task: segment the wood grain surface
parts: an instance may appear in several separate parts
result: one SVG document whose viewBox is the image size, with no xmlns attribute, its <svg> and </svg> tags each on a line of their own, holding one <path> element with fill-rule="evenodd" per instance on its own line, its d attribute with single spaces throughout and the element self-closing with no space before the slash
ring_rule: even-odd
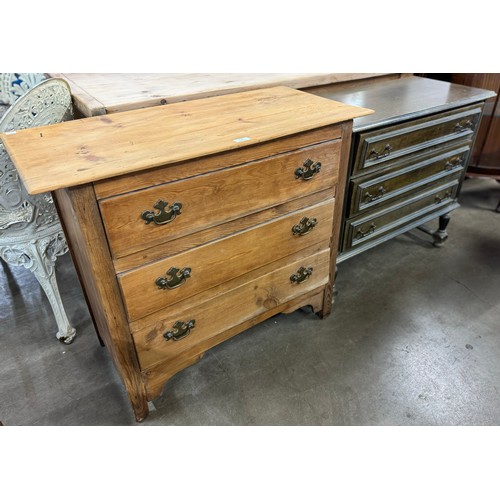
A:
<svg viewBox="0 0 500 500">
<path fill-rule="evenodd" d="M 122 273 L 164 258 L 168 255 L 172 256 L 210 242 L 248 229 L 252 227 L 283 216 L 306 207 L 310 207 L 326 201 L 336 196 L 338 185 L 332 189 L 328 189 L 300 198 L 245 216 L 214 226 L 187 235 L 137 252 L 114 260 L 115 273 Z"/>
<path fill-rule="evenodd" d="M 276 87 L 175 104 L 71 121 L 54 125 L 23 130 L 8 134 L 1 134 L 0 137 L 17 168 L 29 193 L 35 194 L 88 183 L 146 169 L 252 145 L 308 130 L 346 121 L 373 112 L 367 109 L 346 105 L 286 87 Z"/>
<path fill-rule="evenodd" d="M 198 301 L 196 297 L 187 300 L 156 315 L 153 325 L 139 331 L 134 335 L 134 339 L 142 369 L 148 368 L 157 363 L 172 360 L 181 353 L 201 342 L 211 338 L 232 327 L 288 301 L 326 284 L 328 280 L 330 261 L 330 252 L 327 248 L 321 252 L 302 258 L 283 267 L 274 269 L 268 273 L 248 281 L 233 289 L 229 288 L 222 294 L 205 301 Z M 195 325 L 191 333 L 185 338 L 179 341 L 167 340 L 162 336 L 167 330 L 171 330 L 175 322 L 180 320 L 186 322 L 195 319 Z M 303 283 L 295 284 L 290 281 L 290 276 L 302 266 L 311 266 L 313 270 L 312 275 Z"/>
<path fill-rule="evenodd" d="M 137 356 L 129 329 L 127 319 L 113 267 L 92 186 L 84 186 L 56 192 L 55 198 L 60 216 L 79 278 L 83 286 L 87 302 L 100 337 L 108 349 L 117 370 L 127 390 L 137 421 L 142 421 L 148 414 L 145 388 L 140 374 Z"/>
<path fill-rule="evenodd" d="M 340 141 L 335 141 L 272 157 L 268 159 L 247 163 L 239 166 L 185 179 L 107 199 L 100 202 L 100 208 L 113 256 L 116 258 L 184 236 L 270 207 L 326 189 L 331 189 L 337 184 L 340 146 Z M 170 222 L 164 225 L 146 224 L 140 215 L 146 210 L 156 211 L 153 207 L 158 200 L 167 201 L 170 207 L 173 203 L 182 203 L 181 212 Z M 311 181 L 305 181 L 295 176 L 295 170 L 303 165 L 308 159 L 321 163 L 321 170 Z"/>
<path fill-rule="evenodd" d="M 203 356 L 204 352 L 245 330 L 280 313 L 287 313 L 292 312 L 302 307 L 311 306 L 314 312 L 318 312 L 322 305 L 325 287 L 322 286 L 317 289 L 307 293 L 302 294 L 298 297 L 259 314 L 218 334 L 197 343 L 192 346 L 178 355 L 174 360 L 170 359 L 152 366 L 142 372 L 144 378 L 148 400 L 152 400 L 160 395 L 165 384 L 172 376 L 189 366 L 197 362 Z"/>
<path fill-rule="evenodd" d="M 335 201 L 336 207 L 332 222 L 332 227 L 330 239 L 330 256 L 329 279 L 324 293 L 322 310 L 317 314 L 322 318 L 325 318 L 331 314 L 334 297 L 333 293 L 335 284 L 336 266 L 336 262 L 339 246 L 341 234 L 343 210 L 345 194 L 347 184 L 349 157 L 349 153 L 351 148 L 352 132 L 352 121 L 342 124 L 341 149 L 340 154 L 339 177 L 338 181 L 339 185 Z"/>
<path fill-rule="evenodd" d="M 256 227 L 213 242 L 119 275 L 119 281 L 130 322 L 134 320 L 189 297 L 277 260 L 314 245 L 322 245 L 322 249 L 328 247 L 333 221 L 334 199 L 315 206 L 303 209 L 286 216 L 260 225 Z M 191 277 L 187 278 L 184 284 L 174 289 L 159 289 L 155 283 L 156 279 L 163 276 L 172 266 L 179 269 L 191 268 Z M 311 232 L 304 236 L 294 236 L 291 228 L 305 216 L 317 219 L 317 224 Z"/>
<path fill-rule="evenodd" d="M 367 79 L 398 78 L 401 74 L 371 73 L 169 73 L 165 74 L 137 73 L 50 73 L 50 77 L 59 77 L 65 79 L 70 86 L 75 105 L 82 115 L 88 117 L 190 100 L 275 86 L 286 86 L 297 89 L 348 81 Z"/>
<path fill-rule="evenodd" d="M 95 182 L 94 187 L 98 199 L 106 198 L 112 196 L 171 182 L 237 165 L 262 159 L 332 140 L 339 139 L 341 135 L 341 126 L 337 124 L 262 143 L 251 147 L 246 147 L 198 159 L 194 159 L 169 165 L 163 168 L 157 168 Z"/>
</svg>

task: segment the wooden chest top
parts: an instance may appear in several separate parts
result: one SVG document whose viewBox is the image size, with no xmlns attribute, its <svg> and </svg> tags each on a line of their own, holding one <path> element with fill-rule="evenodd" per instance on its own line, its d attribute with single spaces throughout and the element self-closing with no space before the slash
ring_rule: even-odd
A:
<svg viewBox="0 0 500 500">
<path fill-rule="evenodd" d="M 85 117 L 121 112 L 136 109 L 233 93 L 280 86 L 302 89 L 340 82 L 373 78 L 399 78 L 400 74 L 368 73 L 50 73 L 51 77 L 64 78 L 70 85 L 75 107 Z"/>
<path fill-rule="evenodd" d="M 488 90 L 476 88 L 415 76 L 387 81 L 375 81 L 351 82 L 338 85 L 327 85 L 308 90 L 312 94 L 357 106 L 364 106 L 376 111 L 370 116 L 358 117 L 353 124 L 353 133 L 362 132 L 383 126 L 396 125 L 405 120 L 415 119 L 462 106 L 473 104 L 492 97 L 495 93 Z"/>
<path fill-rule="evenodd" d="M 194 158 L 201 157 L 273 140 L 284 136 L 349 120 L 373 112 L 367 109 L 344 104 L 285 87 L 265 89 L 245 92 L 102 116 L 87 118 L 44 127 L 28 129 L 0 135 L 1 139 L 15 164 L 29 193 L 35 194 L 83 184 Z"/>
</svg>

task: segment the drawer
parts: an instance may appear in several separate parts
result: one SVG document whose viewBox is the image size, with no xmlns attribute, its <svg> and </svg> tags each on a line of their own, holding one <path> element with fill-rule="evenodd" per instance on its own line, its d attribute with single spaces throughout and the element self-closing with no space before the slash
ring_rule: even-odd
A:
<svg viewBox="0 0 500 500">
<path fill-rule="evenodd" d="M 400 162 L 389 172 L 381 175 L 359 178 L 351 180 L 349 213 L 346 217 L 351 217 L 369 209 L 378 208 L 390 200 L 394 201 L 399 197 L 428 185 L 440 181 L 443 177 L 451 176 L 463 170 L 467 163 L 471 143 L 468 142 L 460 147 L 451 148 L 440 154 L 424 155 Z"/>
<path fill-rule="evenodd" d="M 339 163 L 340 141 L 336 140 L 242 165 L 188 178 L 99 201 L 100 208 L 112 252 L 115 259 L 194 233 L 291 200 L 334 187 L 337 183 Z M 305 176 L 295 175 L 300 168 L 305 172 Z M 320 171 L 310 175 L 314 168 Z"/>
<path fill-rule="evenodd" d="M 281 259 L 305 248 L 314 247 L 318 250 L 328 248 L 330 241 L 333 224 L 334 199 L 312 206 L 227 237 L 219 239 L 142 267 L 117 275 L 130 322 L 235 278 L 267 264 Z M 306 234 L 293 234 L 292 229 L 296 226 L 301 226 L 296 230 Z"/>
<path fill-rule="evenodd" d="M 307 131 L 249 146 L 230 150 L 213 155 L 194 158 L 184 161 L 130 174 L 123 175 L 95 182 L 93 186 L 98 200 L 179 180 L 188 176 L 192 177 L 235 166 L 264 159 L 341 138 L 341 128 L 336 124 L 313 130 Z"/>
<path fill-rule="evenodd" d="M 325 285 L 328 281 L 330 261 L 330 250 L 325 250 L 299 260 L 251 280 L 216 297 L 205 301 L 187 300 L 147 318 L 133 334 L 140 365 L 143 370 L 155 364 L 171 360 L 184 351 L 195 348 L 202 342 L 211 344 L 203 346 L 203 351 L 217 344 L 217 340 L 211 340 L 219 334 L 260 314 L 308 292 Z M 310 274 L 305 272 L 306 279 L 299 283 L 290 279 L 301 268 L 310 269 Z M 173 335 L 163 336 L 171 331 Z M 182 338 L 174 340 L 178 335 Z"/>
<path fill-rule="evenodd" d="M 404 200 L 383 210 L 378 211 L 367 216 L 359 217 L 346 221 L 344 236 L 343 251 L 362 246 L 422 216 L 427 213 L 441 208 L 454 201 L 460 184 L 460 174 L 457 177 L 439 185 L 432 189 L 423 191 L 417 195 Z"/>
<path fill-rule="evenodd" d="M 444 113 L 371 132 L 359 134 L 358 144 L 353 167 L 353 176 L 375 170 L 384 167 L 384 162 L 446 142 L 458 139 L 472 139 L 480 121 L 482 109 L 481 105 L 458 109 L 451 112 Z"/>
</svg>

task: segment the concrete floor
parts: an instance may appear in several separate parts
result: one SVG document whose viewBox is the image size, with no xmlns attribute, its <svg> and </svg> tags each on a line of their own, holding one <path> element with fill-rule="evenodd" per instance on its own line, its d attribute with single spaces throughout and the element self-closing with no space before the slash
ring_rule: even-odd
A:
<svg viewBox="0 0 500 500">
<path fill-rule="evenodd" d="M 128 399 L 105 348 L 99 346 L 69 255 L 59 259 L 57 269 L 60 286 L 70 319 L 78 331 L 73 345 L 60 344 L 55 338 L 55 323 L 48 302 L 31 272 L 19 267 L 0 266 L 0 421 L 6 426 L 87 425 L 327 425 L 331 426 L 420 425 L 500 425 L 500 214 L 493 212 L 500 197 L 500 184 L 486 179 L 467 179 L 460 198 L 462 207 L 453 213 L 448 229 L 449 239 L 443 248 L 433 248 L 429 237 L 416 229 L 340 264 L 337 281 L 338 293 L 333 314 L 323 321 L 302 310 L 289 315 L 279 315 L 209 351 L 199 363 L 179 373 L 166 384 L 163 395 L 154 402 L 155 409 L 142 424 L 136 424 Z"/>
</svg>

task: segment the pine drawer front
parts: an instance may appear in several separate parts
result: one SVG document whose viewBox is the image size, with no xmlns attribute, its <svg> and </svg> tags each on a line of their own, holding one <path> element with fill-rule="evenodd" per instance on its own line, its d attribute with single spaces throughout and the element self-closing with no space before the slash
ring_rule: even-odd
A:
<svg viewBox="0 0 500 500">
<path fill-rule="evenodd" d="M 209 341 L 211 347 L 218 343 L 214 337 L 230 328 L 312 290 L 325 286 L 328 281 L 330 254 L 327 249 L 260 276 L 211 299 L 199 302 L 195 298 L 184 301 L 142 320 L 139 330 L 133 335 L 141 367 L 144 370 L 158 363 L 173 360 L 180 354 L 191 349 L 195 349 L 198 344 Z M 301 268 L 309 269 L 310 273 L 303 282 L 292 281 L 291 277 L 296 276 Z M 176 336 L 181 338 L 175 341 Z"/>
<path fill-rule="evenodd" d="M 118 275 L 123 297 L 130 322 L 229 280 L 306 248 L 315 246 L 324 249 L 329 247 L 333 224 L 334 200 L 332 199 L 313 207 L 302 209 L 291 214 L 259 225 L 255 227 L 192 249 L 125 273 Z M 298 225 L 306 234 L 293 234 L 292 229 Z"/>
<path fill-rule="evenodd" d="M 344 236 L 344 251 L 365 245 L 393 230 L 423 216 L 427 213 L 440 209 L 453 202 L 460 184 L 460 175 L 454 179 L 435 187 L 387 208 L 363 217 L 361 216 L 347 221 Z"/>
<path fill-rule="evenodd" d="M 381 129 L 376 131 L 359 134 L 359 142 L 353 168 L 353 176 L 362 173 L 382 168 L 387 160 L 399 157 L 452 140 L 473 138 L 481 117 L 482 105 L 477 105 L 450 112 L 444 113 L 398 125 Z"/>
<path fill-rule="evenodd" d="M 226 168 L 266 159 L 331 141 L 339 140 L 341 136 L 341 127 L 333 125 L 300 133 L 236 150 L 228 151 L 213 155 L 196 158 L 165 166 L 99 181 L 94 183 L 94 189 L 98 200 L 160 185 L 198 175 L 203 175 Z"/>
<path fill-rule="evenodd" d="M 326 189 L 333 189 L 338 180 L 340 141 L 332 141 L 267 159 L 201 175 L 100 201 L 100 208 L 114 258 L 120 258 L 148 247 L 152 247 L 169 241 L 261 210 Z M 317 168 L 318 172 L 305 179 L 296 173 L 299 168 L 307 172 L 307 164 L 310 169 Z"/>
<path fill-rule="evenodd" d="M 465 169 L 470 151 L 470 141 L 460 147 L 454 147 L 443 153 L 440 147 L 440 154 L 433 153 L 419 156 L 400 162 L 387 173 L 368 176 L 351 180 L 349 218 L 371 209 L 380 209 L 386 202 L 395 200 L 407 193 L 425 189 L 428 184 L 436 182 L 445 177 L 452 176 Z"/>
</svg>

